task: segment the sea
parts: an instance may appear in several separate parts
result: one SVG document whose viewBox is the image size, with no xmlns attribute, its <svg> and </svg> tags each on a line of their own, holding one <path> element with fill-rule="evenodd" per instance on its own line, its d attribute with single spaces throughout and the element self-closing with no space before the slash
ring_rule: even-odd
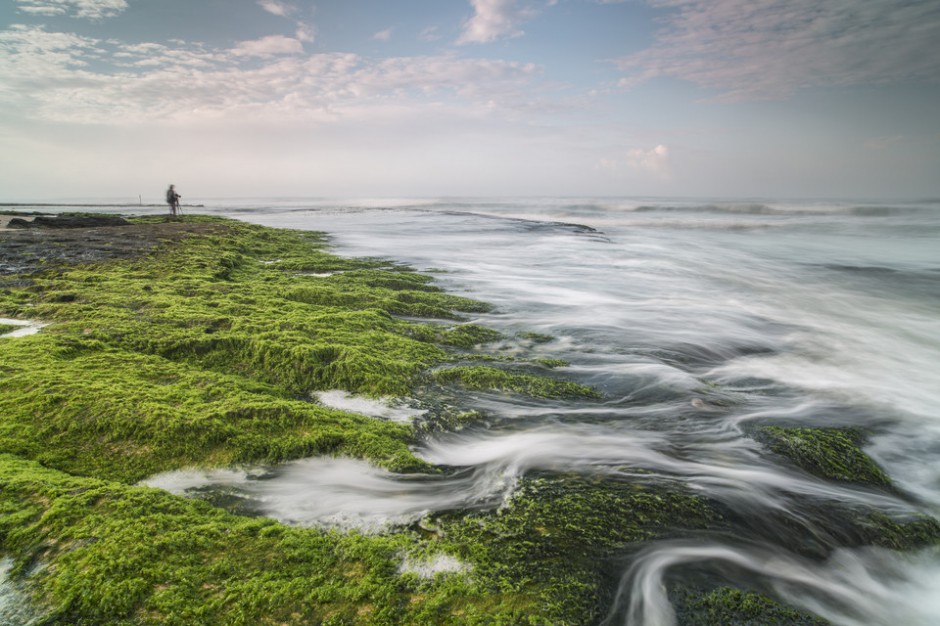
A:
<svg viewBox="0 0 940 626">
<path fill-rule="evenodd" d="M 309 459 L 289 464 L 263 481 L 249 468 L 155 476 L 149 483 L 186 494 L 215 483 L 242 490 L 270 515 L 294 524 L 378 532 L 420 520 L 436 511 L 498 507 L 511 497 L 517 479 L 532 472 L 563 472 L 671 485 L 708 497 L 737 521 L 734 530 L 652 541 L 626 556 L 603 624 L 668 625 L 678 622 L 663 582 L 691 569 L 733 585 L 744 582 L 788 604 L 841 625 L 927 626 L 940 624 L 940 551 L 934 548 L 903 552 L 855 544 L 835 530 L 826 512 L 845 509 L 875 510 L 898 522 L 922 515 L 940 518 L 940 199 L 913 201 L 613 198 L 203 199 L 182 212 L 217 214 L 268 226 L 326 232 L 335 253 L 353 257 L 383 257 L 431 274 L 444 290 L 493 304 L 493 311 L 467 318 L 511 337 L 546 336 L 550 341 L 495 345 L 496 352 L 562 359 L 570 363 L 553 374 L 597 388 L 603 400 L 539 400 L 493 393 L 467 393 L 461 401 L 493 418 L 475 428 L 429 434 L 414 448 L 417 455 L 437 465 L 464 469 L 445 479 L 414 481 L 349 459 Z M 868 434 L 864 449 L 892 479 L 893 490 L 819 478 L 772 451 L 754 435 L 766 426 L 856 427 Z M 320 395 L 322 403 L 394 420 L 421 420 L 420 406 L 360 398 L 335 390 Z M 102 210 L 132 213 L 163 211 L 130 205 Z"/>
</svg>

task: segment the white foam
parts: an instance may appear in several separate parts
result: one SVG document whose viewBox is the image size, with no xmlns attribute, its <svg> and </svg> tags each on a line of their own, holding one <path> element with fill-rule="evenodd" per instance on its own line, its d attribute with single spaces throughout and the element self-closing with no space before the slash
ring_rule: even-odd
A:
<svg viewBox="0 0 940 626">
<path fill-rule="evenodd" d="M 204 469 L 188 468 L 180 470 L 166 472 L 155 475 L 143 480 L 140 484 L 151 487 L 165 490 L 175 494 L 182 495 L 188 492 L 212 486 L 234 486 L 242 484 L 253 478 L 255 474 L 246 469 Z"/>
<path fill-rule="evenodd" d="M 827 562 L 820 564 L 779 549 L 748 548 L 711 543 L 660 542 L 638 556 L 624 576 L 612 610 L 602 625 L 614 624 L 620 611 L 626 609 L 626 622 L 630 624 L 651 624 L 669 626 L 676 624 L 676 615 L 665 593 L 664 578 L 669 569 L 682 569 L 690 563 L 728 563 L 749 572 L 752 577 L 766 582 L 781 600 L 838 624 L 850 626 L 934 626 L 940 622 L 940 573 L 935 549 L 905 555 L 878 548 L 840 549 L 835 551 Z"/>
<path fill-rule="evenodd" d="M 394 474 L 361 460 L 345 458 L 309 458 L 270 468 L 240 469 L 189 469 L 159 474 L 145 480 L 142 484 L 163 489 L 179 495 L 195 496 L 196 492 L 217 487 L 243 498 L 260 513 L 288 524 L 334 528 L 372 533 L 382 532 L 392 527 L 416 522 L 432 512 L 481 506 L 495 506 L 507 493 L 512 484 L 495 481 L 481 481 L 475 476 L 464 474 L 455 476 Z"/>
<path fill-rule="evenodd" d="M 10 572 L 14 564 L 13 560 L 8 557 L 3 557 L 0 561 L 0 624 L 16 624 L 27 626 L 41 622 L 41 617 L 30 603 L 28 592 L 22 583 L 9 577 Z"/>
<path fill-rule="evenodd" d="M 27 336 L 38 333 L 41 328 L 49 325 L 49 323 L 37 321 L 30 321 L 4 318 L 0 318 L 0 325 L 6 325 L 19 326 L 20 328 L 0 335 L 0 338 L 14 338 Z"/>
<path fill-rule="evenodd" d="M 320 404 L 331 408 L 401 423 L 410 423 L 414 418 L 423 415 L 426 411 L 413 408 L 405 405 L 403 399 L 381 398 L 376 399 L 350 393 L 343 390 L 330 390 L 315 393 L 314 395 Z"/>
<path fill-rule="evenodd" d="M 400 574 L 414 574 L 423 579 L 432 579 L 439 575 L 446 574 L 467 573 L 473 568 L 470 565 L 462 561 L 451 555 L 439 554 L 427 559 L 413 559 L 406 556 L 400 565 L 398 570 Z"/>
</svg>

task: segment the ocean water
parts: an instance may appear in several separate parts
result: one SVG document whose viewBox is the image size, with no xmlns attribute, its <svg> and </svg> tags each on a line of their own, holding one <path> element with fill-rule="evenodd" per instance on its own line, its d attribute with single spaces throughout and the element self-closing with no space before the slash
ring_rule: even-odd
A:
<svg viewBox="0 0 940 626">
<path fill-rule="evenodd" d="M 733 583 L 741 581 L 839 624 L 940 625 L 940 553 L 933 549 L 904 554 L 854 544 L 826 525 L 827 510 L 870 506 L 899 521 L 916 514 L 940 515 L 940 202 L 728 202 L 689 200 L 547 199 L 204 200 L 199 210 L 266 225 L 328 232 L 339 255 L 387 257 L 433 274 L 445 290 L 495 304 L 494 311 L 471 320 L 512 336 L 531 331 L 554 337 L 545 344 L 510 343 L 501 349 L 568 360 L 558 374 L 602 391 L 603 401 L 537 401 L 486 393 L 467 394 L 463 402 L 497 417 L 485 426 L 427 436 L 415 452 L 433 463 L 460 469 L 443 477 L 400 477 L 348 459 L 308 459 L 272 469 L 162 475 L 149 482 L 179 492 L 196 492 L 214 484 L 236 491 L 261 512 L 295 524 L 360 528 L 368 532 L 417 521 L 435 510 L 496 507 L 511 494 L 517 478 L 535 470 L 573 472 L 680 485 L 715 500 L 743 522 L 736 533 L 652 542 L 627 558 L 605 624 L 669 625 L 677 622 L 676 612 L 663 590 L 663 581 L 689 569 Z M 765 424 L 793 426 L 858 426 L 872 433 L 865 449 L 885 470 L 898 489 L 893 493 L 819 479 L 770 452 L 751 436 Z M 390 409 L 333 394 L 354 409 L 387 420 Z"/>
</svg>

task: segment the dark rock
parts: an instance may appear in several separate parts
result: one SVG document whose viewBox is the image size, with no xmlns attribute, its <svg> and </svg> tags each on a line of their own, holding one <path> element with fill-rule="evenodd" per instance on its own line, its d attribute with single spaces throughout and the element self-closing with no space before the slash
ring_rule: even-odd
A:
<svg viewBox="0 0 940 626">
<path fill-rule="evenodd" d="M 35 217 L 31 222 L 20 218 L 12 218 L 8 224 L 8 228 L 85 228 L 129 225 L 128 221 L 121 216 L 113 215 L 65 215 L 45 216 L 41 215 Z"/>
</svg>

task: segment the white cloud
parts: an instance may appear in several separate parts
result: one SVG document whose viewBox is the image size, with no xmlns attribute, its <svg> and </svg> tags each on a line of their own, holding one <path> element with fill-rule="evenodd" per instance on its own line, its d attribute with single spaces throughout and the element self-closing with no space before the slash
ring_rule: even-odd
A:
<svg viewBox="0 0 940 626">
<path fill-rule="evenodd" d="M 70 15 L 78 18 L 91 19 L 101 19 L 116 16 L 127 8 L 127 0 L 15 0 L 20 11 L 32 14 L 49 16 L 56 15 Z"/>
<path fill-rule="evenodd" d="M 290 4 L 277 0 L 258 0 L 258 5 L 260 6 L 266 11 L 272 14 L 283 17 L 287 17 L 296 11 L 296 7 Z"/>
<path fill-rule="evenodd" d="M 473 16 L 464 24 L 464 30 L 456 43 L 485 43 L 503 38 L 520 36 L 525 33 L 518 28 L 519 23 L 531 18 L 534 14 L 532 10 L 519 6 L 518 0 L 470 0 L 475 12 Z"/>
<path fill-rule="evenodd" d="M 632 168 L 649 172 L 657 175 L 661 177 L 668 177 L 670 173 L 670 169 L 669 150 L 667 146 L 660 144 L 649 150 L 645 150 L 637 148 L 629 151 L 627 157 L 627 164 Z"/>
<path fill-rule="evenodd" d="M 422 30 L 418 38 L 423 41 L 430 42 L 436 41 L 440 39 L 441 35 L 439 34 L 439 30 L 437 26 L 429 26 Z"/>
<path fill-rule="evenodd" d="M 314 26 L 303 22 L 298 22 L 295 35 L 298 40 L 305 42 L 312 42 L 315 40 L 316 30 Z"/>
<path fill-rule="evenodd" d="M 232 49 L 232 53 L 237 56 L 268 57 L 287 54 L 298 54 L 303 52 L 303 46 L 300 40 L 280 35 L 272 35 L 260 39 L 241 42 Z"/>
<path fill-rule="evenodd" d="M 621 84 L 626 87 L 654 77 L 680 78 L 720 92 L 725 100 L 774 99 L 786 97 L 802 89 L 820 86 L 840 86 L 910 82 L 939 82 L 940 55 L 940 4 L 934 0 L 913 0 L 901 3 L 878 0 L 787 0 L 648 0 L 653 7 L 670 11 L 653 47 L 618 61 L 626 75 Z"/>
<path fill-rule="evenodd" d="M 299 12 L 298 7 L 294 4 L 278 0 L 256 0 L 258 5 L 266 11 L 274 15 L 281 17 L 290 18 Z M 295 20 L 296 26 L 295 35 L 296 39 L 302 42 L 312 42 L 315 40 L 316 30 L 314 26 L 303 21 L 299 20 Z"/>
<path fill-rule="evenodd" d="M 153 43 L 130 45 L 33 28 L 22 27 L 0 32 L 0 82 L 7 88 L 0 91 L 0 103 L 9 118 L 108 125 L 186 123 L 197 120 L 246 121 L 278 125 L 300 122 L 324 123 L 339 120 L 397 117 L 420 121 L 429 110 L 446 111 L 454 117 L 516 115 L 533 105 L 529 89 L 542 70 L 537 65 L 488 59 L 461 58 L 455 54 L 418 57 L 371 58 L 347 53 L 306 54 L 299 40 L 278 35 L 241 43 L 230 49 L 209 49 L 196 45 L 170 47 Z"/>
<path fill-rule="evenodd" d="M 663 181 L 672 179 L 672 170 L 669 150 L 666 145 L 660 144 L 651 149 L 634 148 L 627 151 L 624 160 L 605 158 L 598 159 L 598 168 L 619 176 L 626 172 L 630 172 L 653 176 Z"/>
<path fill-rule="evenodd" d="M 386 42 L 390 40 L 394 29 L 393 28 L 389 28 L 378 32 L 374 34 L 372 38 L 378 41 L 382 41 Z"/>
</svg>

